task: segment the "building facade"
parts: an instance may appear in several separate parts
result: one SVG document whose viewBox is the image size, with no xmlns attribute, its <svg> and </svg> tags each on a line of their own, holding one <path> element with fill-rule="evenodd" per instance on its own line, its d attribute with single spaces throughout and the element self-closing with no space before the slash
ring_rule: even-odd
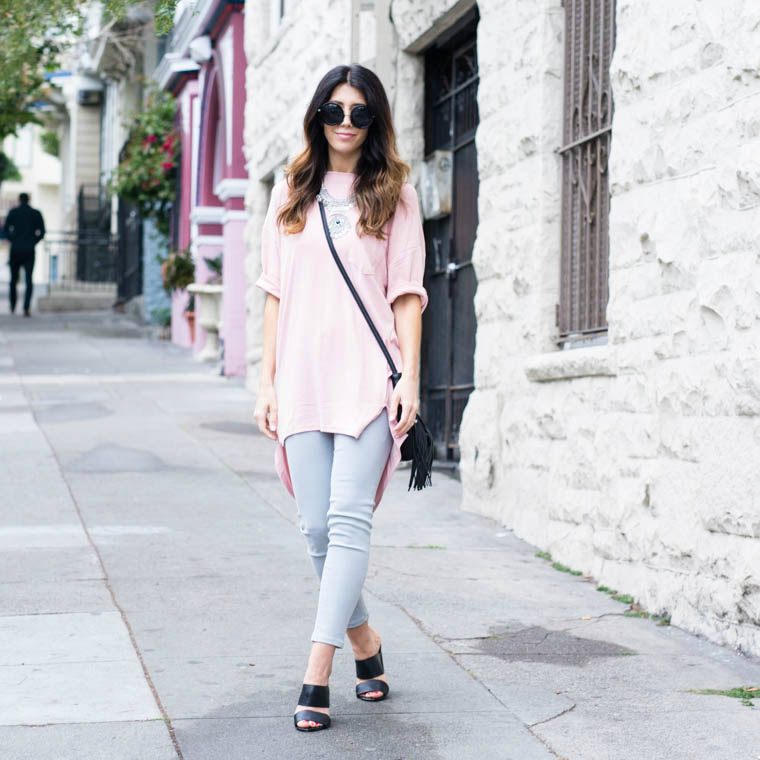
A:
<svg viewBox="0 0 760 760">
<path fill-rule="evenodd" d="M 6 138 L 2 146 L 3 152 L 12 159 L 18 168 L 21 175 L 21 181 L 6 180 L 2 182 L 0 194 L 0 223 L 4 220 L 9 210 L 18 204 L 18 197 L 21 192 L 29 193 L 31 205 L 41 211 L 47 228 L 53 230 L 60 229 L 60 205 L 61 163 L 58 157 L 46 152 L 42 143 L 43 127 L 29 123 L 19 130 L 18 135 Z M 33 275 L 35 284 L 48 283 L 48 259 L 43 253 L 45 249 L 44 244 L 39 246 L 40 255 L 36 257 L 36 261 Z M 9 244 L 4 240 L 0 257 L 0 279 L 4 283 L 8 277 L 7 260 L 9 253 Z"/>
<path fill-rule="evenodd" d="M 222 326 L 220 334 L 224 342 L 224 375 L 235 376 L 245 374 L 246 284 L 244 269 L 246 250 L 243 235 L 248 216 L 243 203 L 248 181 L 243 149 L 243 118 L 245 102 L 245 57 L 243 39 L 243 3 L 220 0 L 178 4 L 176 25 L 155 74 L 159 86 L 173 93 L 177 101 L 177 121 L 181 142 L 181 162 L 172 246 L 176 249 L 190 248 L 196 267 L 196 282 L 206 283 L 211 275 L 204 260 L 223 256 Z M 192 343 L 189 325 L 183 316 L 188 299 L 187 292 L 174 294 L 172 308 L 172 338 L 175 343 L 189 347 L 197 354 L 202 350 L 206 337 L 203 330 L 197 328 Z"/>
<path fill-rule="evenodd" d="M 401 152 L 423 199 L 427 252 L 426 283 L 431 301 L 423 320 L 421 411 L 434 428 L 438 461 L 458 467 L 463 486 L 463 508 L 493 517 L 560 561 L 636 598 L 649 612 L 670 615 L 672 623 L 746 651 L 760 653 L 760 480 L 754 475 L 760 449 L 760 392 L 757 381 L 760 334 L 760 162 L 760 65 L 751 32 L 760 22 L 760 10 L 748 0 L 711 4 L 688 0 L 666 3 L 626 0 L 464 0 L 322 1 L 299 14 L 299 2 L 255 4 L 246 15 L 247 101 L 245 148 L 248 165 L 248 383 L 257 388 L 264 295 L 252 286 L 260 271 L 259 234 L 273 181 L 302 147 L 302 114 L 319 79 L 333 65 L 357 60 L 377 71 L 390 95 Z M 449 174 L 447 202 L 425 205 L 437 173 Z"/>
<path fill-rule="evenodd" d="M 51 220 L 42 248 L 42 266 L 49 265 L 48 293 L 37 302 L 40 310 L 59 310 L 128 307 L 137 315 L 150 319 L 151 309 L 160 305 L 166 294 L 158 293 L 158 304 L 144 295 L 143 279 L 152 277 L 160 267 L 143 248 L 141 221 L 134 207 L 123 199 L 108 196 L 106 188 L 129 136 L 129 124 L 144 100 L 144 74 L 155 70 L 157 46 L 152 17 L 141 8 L 133 8 L 118 22 L 103 16 L 103 8 L 97 3 L 86 8 L 82 35 L 61 53 L 61 69 L 48 75 L 44 114 L 47 127 L 58 133 L 60 156 L 60 210 Z"/>
<path fill-rule="evenodd" d="M 128 12 L 127 17 L 117 24 L 105 19 L 101 20 L 99 32 L 89 46 L 89 52 L 85 58 L 102 85 L 102 97 L 99 146 L 92 144 L 90 150 L 99 148 L 101 195 L 122 159 L 135 114 L 141 111 L 149 93 L 145 83 L 156 67 L 159 43 L 155 35 L 153 18 L 144 8 L 134 7 Z M 169 299 L 163 289 L 157 255 L 166 253 L 164 240 L 156 233 L 153 221 L 141 219 L 137 207 L 125 198 L 113 195 L 108 202 L 110 214 L 109 228 L 116 241 L 116 261 L 117 305 L 146 322 L 160 322 L 160 313 L 169 307 Z"/>
</svg>

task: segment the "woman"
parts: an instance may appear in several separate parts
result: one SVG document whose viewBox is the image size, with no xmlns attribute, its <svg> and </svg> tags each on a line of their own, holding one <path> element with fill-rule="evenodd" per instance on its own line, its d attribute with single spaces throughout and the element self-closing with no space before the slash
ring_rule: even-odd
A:
<svg viewBox="0 0 760 760">
<path fill-rule="evenodd" d="M 262 234 L 262 273 L 256 284 L 267 292 L 264 318 L 262 372 L 254 417 L 260 430 L 277 444 L 274 462 L 283 484 L 296 500 L 300 529 L 321 584 L 312 647 L 294 720 L 297 730 L 321 730 L 330 727 L 328 682 L 335 648 L 342 648 L 347 633 L 356 660 L 357 698 L 379 702 L 390 692 L 382 661 L 381 636 L 368 624 L 368 614 L 361 592 L 367 571 L 373 514 L 401 457 L 400 450 L 418 410 L 418 367 L 422 312 L 428 301 L 422 284 L 425 246 L 416 192 L 406 181 L 410 169 L 398 156 L 389 103 L 380 80 L 368 69 L 357 64 L 332 68 L 318 84 L 304 119 L 306 147 L 274 187 Z M 394 389 L 391 372 L 329 250 L 316 197 L 322 197 L 332 239 L 343 264 L 402 376 Z"/>
</svg>

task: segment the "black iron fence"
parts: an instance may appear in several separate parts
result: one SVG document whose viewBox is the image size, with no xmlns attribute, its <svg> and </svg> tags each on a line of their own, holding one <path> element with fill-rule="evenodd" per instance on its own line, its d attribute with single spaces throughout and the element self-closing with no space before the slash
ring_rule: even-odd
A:
<svg viewBox="0 0 760 760">
<path fill-rule="evenodd" d="M 47 233 L 44 240 L 49 268 L 49 282 L 52 290 L 111 290 L 116 280 L 117 238 L 109 233 L 97 231 L 73 231 L 69 232 L 53 232 Z"/>
</svg>

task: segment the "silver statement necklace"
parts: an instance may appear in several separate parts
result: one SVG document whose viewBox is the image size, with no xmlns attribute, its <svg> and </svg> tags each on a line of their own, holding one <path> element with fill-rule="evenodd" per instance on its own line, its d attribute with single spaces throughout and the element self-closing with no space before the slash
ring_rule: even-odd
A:
<svg viewBox="0 0 760 760">
<path fill-rule="evenodd" d="M 328 228 L 333 239 L 341 238 L 349 232 L 350 221 L 346 211 L 356 205 L 356 197 L 353 191 L 348 198 L 342 199 L 336 198 L 330 194 L 324 186 L 316 197 L 323 202 L 328 219 Z"/>
</svg>

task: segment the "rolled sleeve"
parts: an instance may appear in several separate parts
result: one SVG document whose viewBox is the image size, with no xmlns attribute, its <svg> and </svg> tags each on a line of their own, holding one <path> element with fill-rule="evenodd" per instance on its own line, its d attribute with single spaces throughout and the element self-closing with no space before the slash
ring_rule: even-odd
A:
<svg viewBox="0 0 760 760">
<path fill-rule="evenodd" d="M 279 183 L 272 191 L 268 209 L 262 229 L 261 244 L 261 274 L 254 284 L 258 287 L 280 299 L 280 238 L 276 219 L 280 206 L 281 188 Z"/>
<path fill-rule="evenodd" d="M 422 312 L 427 307 L 428 296 L 423 284 L 425 264 L 425 241 L 417 193 L 411 185 L 406 182 L 402 189 L 397 208 L 391 221 L 388 238 L 387 258 L 388 266 L 388 279 L 386 295 L 387 302 L 392 305 L 396 298 L 403 294 L 414 293 L 420 297 Z"/>
<path fill-rule="evenodd" d="M 255 285 L 260 288 L 278 298 L 280 298 L 280 290 L 279 281 L 263 273 L 262 273 L 256 281 Z"/>
</svg>

